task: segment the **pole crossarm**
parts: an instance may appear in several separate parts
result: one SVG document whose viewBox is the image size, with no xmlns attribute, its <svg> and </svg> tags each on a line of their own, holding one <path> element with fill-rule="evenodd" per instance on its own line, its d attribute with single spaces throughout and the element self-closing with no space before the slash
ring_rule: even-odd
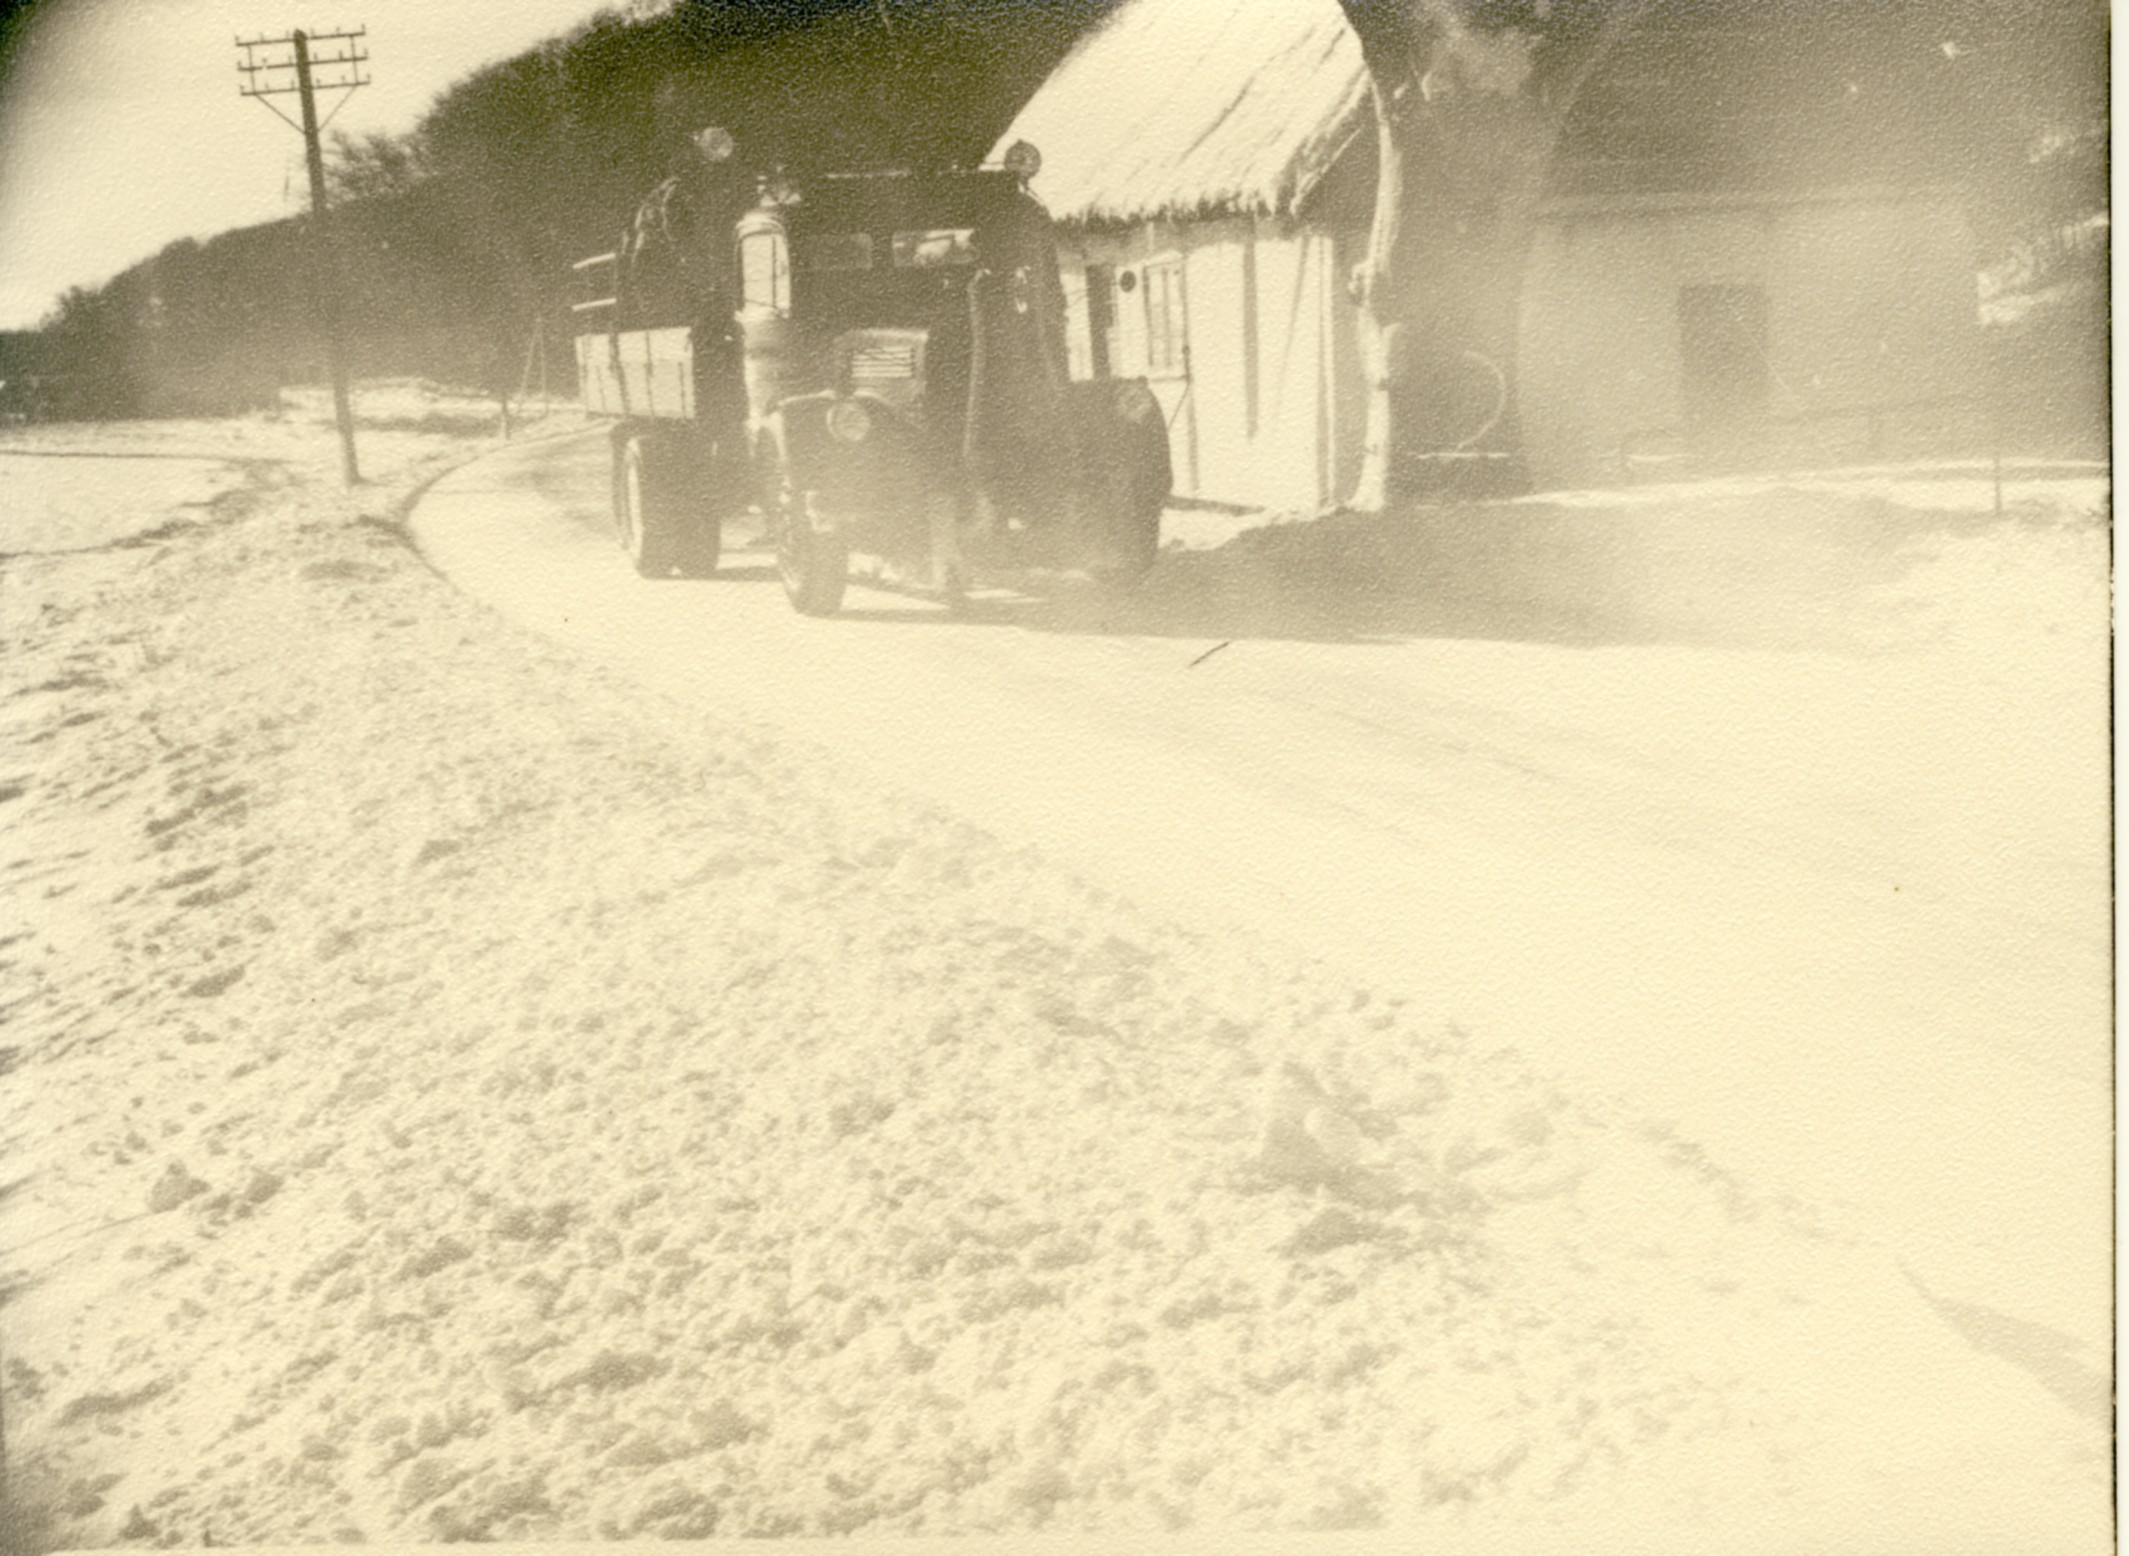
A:
<svg viewBox="0 0 2129 1556">
<path fill-rule="evenodd" d="M 262 97 L 300 93 L 302 89 L 299 85 L 291 84 L 286 86 L 270 87 L 252 87 L 240 85 L 240 95 L 251 97 Z M 352 80 L 317 80 L 313 84 L 316 91 L 341 90 L 351 90 L 370 83 L 371 77 L 359 75 Z"/>
<path fill-rule="evenodd" d="M 303 31 L 302 35 L 310 42 L 333 42 L 347 40 L 360 40 L 366 38 L 366 27 L 357 27 L 330 32 Z M 236 45 L 241 48 L 292 46 L 296 34 L 292 32 L 284 35 L 258 37 L 249 39 L 238 37 L 234 40 Z"/>
<path fill-rule="evenodd" d="M 240 85 L 240 95 L 255 97 L 300 93 L 299 69 L 294 47 L 299 36 L 305 42 L 315 90 L 352 90 L 372 80 L 361 68 L 371 58 L 366 46 L 366 28 L 354 28 L 331 32 L 293 33 L 269 37 L 235 38 L 237 48 L 246 51 L 235 67 L 246 79 Z M 316 74 L 322 67 L 347 67 L 347 77 L 329 79 Z M 260 58 L 254 51 L 281 48 L 290 51 L 281 57 Z M 322 43 L 344 45 L 336 52 L 321 54 L 315 48 Z"/>
</svg>

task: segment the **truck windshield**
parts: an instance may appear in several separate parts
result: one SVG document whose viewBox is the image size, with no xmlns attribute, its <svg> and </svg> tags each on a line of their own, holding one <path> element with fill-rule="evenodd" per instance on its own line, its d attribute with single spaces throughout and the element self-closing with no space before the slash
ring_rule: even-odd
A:
<svg viewBox="0 0 2129 1556">
<path fill-rule="evenodd" d="M 892 268 L 899 270 L 927 270 L 975 264 L 975 229 L 966 227 L 894 231 L 889 246 Z M 795 258 L 799 269 L 810 272 L 858 272 L 875 268 L 874 241 L 868 233 L 833 233 L 809 236 L 798 244 Z"/>
<path fill-rule="evenodd" d="M 970 228 L 895 231 L 892 242 L 893 262 L 897 269 L 926 269 L 971 265 L 975 262 L 974 230 Z"/>
</svg>

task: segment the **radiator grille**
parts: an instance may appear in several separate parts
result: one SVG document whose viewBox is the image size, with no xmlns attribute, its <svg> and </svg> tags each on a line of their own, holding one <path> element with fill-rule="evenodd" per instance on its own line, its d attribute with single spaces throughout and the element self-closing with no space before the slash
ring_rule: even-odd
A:
<svg viewBox="0 0 2129 1556">
<path fill-rule="evenodd" d="M 867 344 L 855 349 L 851 357 L 850 374 L 853 383 L 879 383 L 911 380 L 916 376 L 917 348 L 912 344 Z"/>
</svg>

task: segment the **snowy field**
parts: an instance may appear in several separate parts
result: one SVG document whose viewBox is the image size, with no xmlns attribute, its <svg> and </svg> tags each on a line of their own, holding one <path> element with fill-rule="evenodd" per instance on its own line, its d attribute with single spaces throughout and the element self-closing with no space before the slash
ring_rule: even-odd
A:
<svg viewBox="0 0 2129 1556">
<path fill-rule="evenodd" d="M 945 735 L 876 698 L 877 744 L 828 741 L 799 682 L 856 649 L 898 675 L 922 605 L 853 593 L 854 621 L 723 627 L 711 604 L 774 593 L 747 551 L 719 585 L 642 585 L 519 502 L 582 489 L 583 457 L 551 443 L 455 475 L 463 541 L 514 528 L 517 621 L 459 593 L 409 547 L 400 497 L 471 452 L 479 407 L 366 393 L 365 490 L 346 496 L 317 407 L 284 421 L 19 429 L 0 436 L 0 882 L 5 882 L 0 1351 L 13 1517 L 34 1546 L 1262 1529 L 1438 1531 L 1453 1545 L 1706 1548 L 1748 1527 L 1761 1549 L 2102 1551 L 2108 1543 L 2109 1447 L 2078 1297 L 2058 1328 L 2007 1318 L 1739 1147 L 1547 1054 L 1561 996 L 1422 908 L 1354 889 L 1404 926 L 1339 946 L 1281 926 L 1346 922 L 1251 905 L 1266 851 L 1235 852 L 1224 888 L 1150 860 L 1129 816 L 1075 853 L 993 790 L 1096 738 L 1140 752 L 1163 794 L 1217 781 L 1179 750 L 1254 753 L 1238 806 L 1274 789 L 1335 811 L 1236 709 L 1285 710 L 1280 678 L 1306 679 L 1328 722 L 1396 721 L 1348 660 L 1403 643 L 1531 705 L 1561 676 L 1610 739 L 1574 749 L 1655 831 L 1749 868 L 1785 857 L 1784 892 L 1840 876 L 1856 836 L 1917 867 L 1934 936 L 1978 889 L 2043 922 L 2106 878 L 2086 772 L 2002 841 L 2022 862 L 1974 884 L 1972 855 L 1911 834 L 2024 814 L 1908 771 L 1914 814 L 1801 777 L 1757 832 L 1692 820 L 1717 803 L 1689 705 L 1653 703 L 1629 633 L 1860 728 L 1886 715 L 1871 667 L 1948 654 L 2075 772 L 2106 755 L 2086 722 L 2107 604 L 2101 482 L 2034 483 L 2006 523 L 1961 500 L 1924 525 L 1903 493 L 1683 495 L 1639 526 L 1583 528 L 1567 504 L 1514 531 L 1286 525 L 1173 557 L 1121 608 L 1066 595 L 931 633 L 986 633 L 1027 724 L 988 700 Z M 1375 832 L 1322 832 L 1352 850 L 1433 814 L 1475 833 L 1564 813 L 1513 773 L 1486 817 L 1447 812 L 1499 715 L 1473 700 L 1375 745 Z M 1691 513 L 1798 530 L 1769 588 L 1710 566 L 1690 595 L 1584 590 L 1514 548 L 1548 545 L 1657 584 L 1696 567 Z M 712 704 L 568 639 L 607 603 L 653 659 L 688 616 L 728 631 L 666 673 L 748 690 Z M 1869 586 L 1888 611 L 1811 614 L 1827 525 L 1877 520 L 1899 538 Z M 1229 698 L 1152 700 L 1123 725 L 1093 702 L 1086 655 L 1124 684 L 1225 640 Z M 2018 1075 L 2063 1049 L 2077 1102 L 2105 1117 L 2104 1039 L 2075 988 L 2062 1030 L 2009 1034 Z M 1020 752 L 958 788 L 935 765 L 982 737 Z M 2052 1176 L 2104 1174 L 2106 1140 L 2053 1139 Z M 1405 546 L 1499 589 L 1444 602 Z M 1611 828 L 1576 867 L 1653 868 Z M 1327 655 L 1298 668 L 1251 654 L 1253 641 L 1310 643 Z M 2050 1302 L 2102 1257 L 2073 1247 Z M 2021 767 L 1985 752 L 1976 771 L 2015 789 Z M 1392 960 L 1458 944 L 1470 968 Z M 1590 1041 L 1619 1043 L 1623 1006 L 1590 1023 Z M 1932 739 L 1961 701 L 1908 714 Z M 1679 901 L 1716 889 L 1685 860 Z"/>
</svg>

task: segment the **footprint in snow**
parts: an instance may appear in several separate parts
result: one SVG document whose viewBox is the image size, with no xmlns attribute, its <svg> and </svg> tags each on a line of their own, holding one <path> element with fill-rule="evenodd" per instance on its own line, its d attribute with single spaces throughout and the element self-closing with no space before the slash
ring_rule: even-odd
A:
<svg viewBox="0 0 2129 1556">
<path fill-rule="evenodd" d="M 187 986 L 183 992 L 192 998 L 210 998 L 219 996 L 231 988 L 245 976 L 244 965 L 236 965 L 198 979 Z"/>
<path fill-rule="evenodd" d="M 462 839 L 439 836 L 427 839 L 407 855 L 404 862 L 404 873 L 412 873 L 426 866 L 463 850 L 466 845 Z"/>
<path fill-rule="evenodd" d="M 163 1213 L 174 1209 L 208 1190 L 208 1184 L 189 1173 L 181 1162 L 172 1161 L 151 1190 L 148 1199 L 148 1208 L 151 1213 Z"/>
</svg>

